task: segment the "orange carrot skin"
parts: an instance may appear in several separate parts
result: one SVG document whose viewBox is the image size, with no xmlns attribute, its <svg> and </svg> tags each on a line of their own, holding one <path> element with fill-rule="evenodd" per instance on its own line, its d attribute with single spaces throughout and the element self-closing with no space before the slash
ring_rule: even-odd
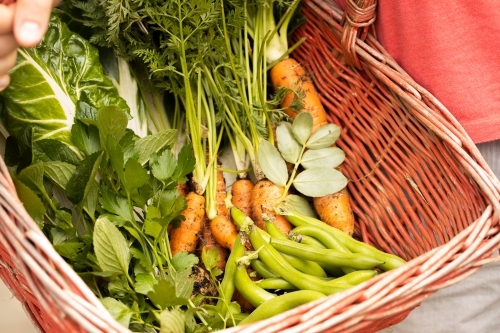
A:
<svg viewBox="0 0 500 333">
<path fill-rule="evenodd" d="M 296 95 L 295 93 L 302 92 L 305 96 L 302 101 L 303 107 L 302 112 L 309 112 L 313 117 L 313 131 L 327 123 L 327 114 L 322 104 L 318 93 L 311 79 L 307 74 L 304 68 L 295 60 L 290 57 L 279 62 L 271 69 L 270 74 L 271 80 L 276 89 L 283 87 L 290 89 L 294 91 L 287 94 L 281 103 L 281 107 L 286 108 L 285 111 L 290 117 L 294 118 L 298 115 L 292 109 L 288 108 L 292 103 Z"/>
<path fill-rule="evenodd" d="M 201 254 L 204 248 L 207 251 L 214 249 L 218 250 L 219 260 L 217 267 L 218 269 L 224 270 L 226 265 L 227 259 L 229 255 L 229 251 L 225 248 L 218 244 L 213 235 L 210 226 L 210 221 L 207 217 L 205 219 L 201 234 L 202 239 L 201 240 L 202 245 L 201 246 L 199 256 L 201 259 Z"/>
<path fill-rule="evenodd" d="M 255 185 L 252 191 L 252 199 L 253 221 L 260 229 L 266 230 L 265 223 L 263 216 L 264 214 L 275 223 L 282 233 L 286 235 L 291 231 L 293 227 L 284 216 L 278 215 L 274 212 L 273 207 L 283 194 L 284 188 L 276 185 L 270 181 L 265 179 L 258 182 Z"/>
<path fill-rule="evenodd" d="M 237 237 L 238 233 L 236 225 L 231 221 L 229 217 L 223 215 L 219 215 L 210 221 L 210 229 L 215 241 L 223 247 L 228 249 L 232 249 L 234 242 Z"/>
<path fill-rule="evenodd" d="M 233 183 L 231 191 L 232 197 L 231 195 L 231 200 L 232 204 L 243 212 L 247 216 L 252 216 L 252 191 L 254 187 L 253 181 L 246 179 L 238 179 Z"/>
<path fill-rule="evenodd" d="M 229 216 L 229 211 L 226 205 L 225 201 L 227 197 L 226 185 L 222 170 L 218 170 L 217 173 L 216 197 L 216 203 L 217 213 L 218 215 Z"/>
<path fill-rule="evenodd" d="M 341 230 L 351 236 L 354 231 L 354 217 L 350 202 L 350 197 L 346 188 L 342 189 L 344 190 L 322 197 L 314 198 L 313 200 L 314 206 L 322 221 L 331 226 Z"/>
<path fill-rule="evenodd" d="M 186 195 L 186 201 L 187 207 L 182 214 L 185 218 L 181 223 L 179 227 L 171 230 L 170 239 L 170 243 L 172 255 L 182 251 L 189 252 L 195 251 L 198 239 L 198 233 L 201 231 L 205 217 L 205 198 L 201 195 L 195 193 L 195 192 L 191 192 Z"/>
</svg>

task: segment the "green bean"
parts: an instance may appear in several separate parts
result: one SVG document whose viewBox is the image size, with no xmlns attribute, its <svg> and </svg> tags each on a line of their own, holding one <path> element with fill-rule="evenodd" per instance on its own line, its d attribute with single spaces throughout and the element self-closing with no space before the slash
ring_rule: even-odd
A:
<svg viewBox="0 0 500 333">
<path fill-rule="evenodd" d="M 284 253 L 301 258 L 312 261 L 325 263 L 340 267 L 350 267 L 356 269 L 370 269 L 382 264 L 382 262 L 362 254 L 345 253 L 340 251 L 329 249 L 323 249 L 308 245 L 297 243 L 290 240 L 278 239 L 271 239 L 270 243 L 274 248 L 283 253 Z"/>
<path fill-rule="evenodd" d="M 305 290 L 299 290 L 281 295 L 267 301 L 257 308 L 247 317 L 238 324 L 243 325 L 266 319 L 299 306 L 316 300 L 325 297 L 325 295 L 317 291 Z"/>
<path fill-rule="evenodd" d="M 272 278 L 267 278 L 256 282 L 256 284 L 260 287 L 264 289 L 279 290 L 297 290 L 297 287 L 292 284 L 286 280 L 280 277 L 276 277 Z"/>
<path fill-rule="evenodd" d="M 313 237 L 306 235 L 294 235 L 293 232 L 290 236 L 290 239 L 299 243 L 314 246 L 320 248 L 327 248 L 322 242 Z"/>
<path fill-rule="evenodd" d="M 373 277 L 377 275 L 379 273 L 375 270 L 359 270 L 334 279 L 330 281 L 333 283 L 346 283 L 354 286 L 366 281 Z"/>
<path fill-rule="evenodd" d="M 257 273 L 260 277 L 265 278 L 271 278 L 280 277 L 268 267 L 259 259 L 255 259 L 250 261 L 250 263 L 252 267 Z"/>
<path fill-rule="evenodd" d="M 224 273 L 224 277 L 220 285 L 220 297 L 217 303 L 217 307 L 220 312 L 226 312 L 228 305 L 224 302 L 230 302 L 235 290 L 234 277 L 236 270 L 237 265 L 235 261 L 244 256 L 245 248 L 241 240 L 240 234 L 238 235 L 234 243 L 233 248 L 229 257 L 227 261 Z"/>
<path fill-rule="evenodd" d="M 312 237 L 324 244 L 327 249 L 332 249 L 340 251 L 346 253 L 351 253 L 346 246 L 343 245 L 337 238 L 337 237 L 329 233 L 327 233 L 321 228 L 317 226 L 313 225 L 304 225 L 296 227 L 291 231 L 292 235 L 297 236 L 301 236 L 303 235 Z"/>
<path fill-rule="evenodd" d="M 257 227 L 252 227 L 249 236 L 254 248 L 259 249 L 259 258 L 276 273 L 300 289 L 307 290 L 314 290 L 328 295 L 347 289 L 347 287 L 343 285 L 334 285 L 330 282 L 324 281 L 319 278 L 300 272 L 289 264 L 278 251 L 263 239 Z"/>
<path fill-rule="evenodd" d="M 331 235 L 335 237 L 349 250 L 354 253 L 362 253 L 373 257 L 385 263 L 380 265 L 379 268 L 386 271 L 400 267 L 406 263 L 403 259 L 395 255 L 381 251 L 370 245 L 355 239 L 339 230 L 328 225 L 317 219 L 306 216 L 286 207 L 280 206 L 280 213 L 284 215 L 294 226 L 313 225 L 317 226 Z"/>
<path fill-rule="evenodd" d="M 235 281 L 235 285 L 238 290 L 243 297 L 254 306 L 257 307 L 259 306 L 267 300 L 268 300 L 277 296 L 271 293 L 260 287 L 253 281 L 249 277 L 246 267 L 243 265 L 238 265 L 236 269 L 234 281 Z"/>
</svg>

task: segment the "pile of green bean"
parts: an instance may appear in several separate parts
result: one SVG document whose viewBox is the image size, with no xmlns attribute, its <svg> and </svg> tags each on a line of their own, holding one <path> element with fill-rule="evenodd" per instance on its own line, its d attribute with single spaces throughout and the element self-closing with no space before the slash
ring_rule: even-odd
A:
<svg viewBox="0 0 500 333">
<path fill-rule="evenodd" d="M 246 257 L 242 237 L 238 236 L 236 240 L 226 266 L 224 278 L 221 284 L 221 289 L 225 299 L 230 299 L 236 288 L 256 309 L 239 323 L 241 325 L 265 319 L 298 306 L 347 289 L 368 280 L 381 272 L 393 269 L 405 264 L 404 260 L 394 255 L 383 252 L 365 243 L 358 241 L 344 233 L 318 220 L 293 211 L 288 211 L 286 217 L 295 227 L 288 237 L 282 234 L 272 221 L 266 221 L 267 232 L 253 225 L 251 219 L 238 209 L 233 206 L 231 213 L 233 220 L 240 229 L 245 231 L 258 257 Z M 252 281 L 247 270 L 248 263 L 262 279 L 258 281 Z"/>
</svg>

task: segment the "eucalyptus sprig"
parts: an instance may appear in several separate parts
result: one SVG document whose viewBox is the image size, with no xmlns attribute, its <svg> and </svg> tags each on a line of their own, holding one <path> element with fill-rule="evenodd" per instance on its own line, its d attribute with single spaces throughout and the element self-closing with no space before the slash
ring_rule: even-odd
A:
<svg viewBox="0 0 500 333">
<path fill-rule="evenodd" d="M 332 146 L 340 136 L 340 128 L 334 124 L 327 124 L 319 128 L 313 133 L 313 118 L 309 113 L 303 112 L 294 119 L 293 123 L 281 122 L 276 130 L 278 149 L 266 140 L 261 143 L 258 153 L 259 162 L 263 171 L 267 178 L 277 185 L 285 187 L 285 194 L 293 186 L 298 192 L 310 197 L 320 197 L 340 191 L 347 185 L 347 178 L 339 171 L 335 169 L 345 160 L 345 154 L 340 148 Z M 287 162 L 293 164 L 293 171 L 288 174 Z"/>
</svg>

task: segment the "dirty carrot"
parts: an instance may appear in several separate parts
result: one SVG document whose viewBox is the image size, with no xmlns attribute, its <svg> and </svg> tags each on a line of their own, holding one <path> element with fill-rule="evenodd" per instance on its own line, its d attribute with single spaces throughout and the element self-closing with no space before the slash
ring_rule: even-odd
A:
<svg viewBox="0 0 500 333">
<path fill-rule="evenodd" d="M 284 217 L 276 214 L 274 210 L 274 206 L 282 196 L 284 188 L 276 185 L 270 181 L 265 179 L 258 182 L 254 187 L 252 191 L 252 199 L 253 219 L 256 225 L 261 229 L 266 230 L 265 222 L 263 218 L 265 217 L 273 221 L 283 234 L 287 235 L 293 228 L 290 222 Z"/>
<path fill-rule="evenodd" d="M 252 191 L 254 187 L 254 183 L 248 179 L 237 179 L 233 184 L 231 190 L 231 201 L 233 205 L 242 211 L 248 216 L 252 216 Z"/>
<path fill-rule="evenodd" d="M 186 195 L 186 201 L 187 207 L 182 214 L 185 218 L 180 224 L 180 226 L 171 230 L 170 237 L 170 243 L 172 255 L 182 251 L 189 252 L 195 251 L 198 239 L 198 234 L 202 229 L 205 216 L 205 198 L 201 195 L 199 195 L 194 192 L 191 192 Z"/>
<path fill-rule="evenodd" d="M 218 244 L 227 249 L 231 249 L 238 234 L 236 225 L 232 222 L 228 216 L 219 215 L 210 221 L 210 227 L 211 233 Z"/>
</svg>

